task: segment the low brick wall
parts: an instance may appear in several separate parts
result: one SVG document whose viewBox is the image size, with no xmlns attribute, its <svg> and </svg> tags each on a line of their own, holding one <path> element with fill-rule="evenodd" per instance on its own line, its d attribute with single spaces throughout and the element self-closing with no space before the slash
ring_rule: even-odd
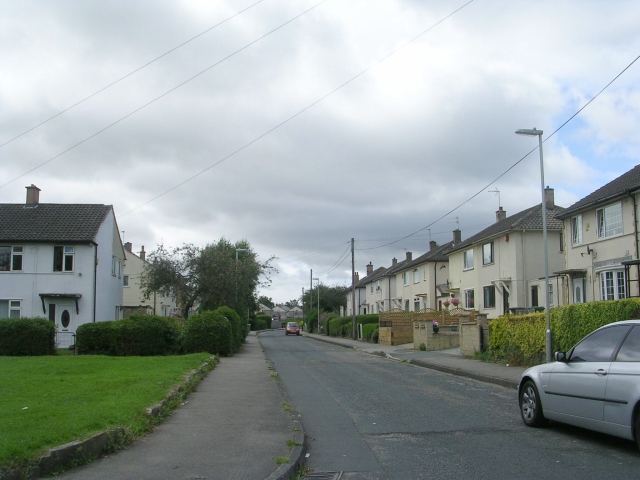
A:
<svg viewBox="0 0 640 480">
<path fill-rule="evenodd" d="M 460 354 L 467 356 L 472 356 L 477 352 L 483 351 L 489 344 L 489 330 L 486 315 L 479 315 L 476 322 L 460 322 Z"/>
<path fill-rule="evenodd" d="M 421 343 L 425 344 L 427 351 L 434 351 L 458 347 L 460 343 L 460 336 L 457 330 L 457 325 L 449 326 L 441 326 L 438 333 L 433 333 L 433 325 L 431 321 L 417 321 L 413 323 L 413 337 L 414 349 L 419 349 Z"/>
<path fill-rule="evenodd" d="M 399 345 L 413 342 L 413 330 L 411 326 L 400 325 L 396 326 L 394 323 L 393 327 L 379 327 L 379 332 L 378 343 L 382 345 Z"/>
</svg>

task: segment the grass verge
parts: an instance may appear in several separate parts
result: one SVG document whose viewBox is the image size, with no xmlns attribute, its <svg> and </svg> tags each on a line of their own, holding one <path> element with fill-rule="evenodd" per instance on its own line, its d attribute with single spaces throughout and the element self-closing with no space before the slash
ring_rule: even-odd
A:
<svg viewBox="0 0 640 480">
<path fill-rule="evenodd" d="M 181 356 L 149 357 L 63 356 L 21 357 L 0 357 L 0 472 L 24 466 L 37 459 L 49 449 L 76 440 L 80 440 L 108 429 L 124 427 L 127 435 L 135 437 L 151 429 L 154 422 L 144 413 L 144 409 L 163 400 L 172 388 L 182 383 L 185 374 L 198 367 L 211 356 L 205 353 Z"/>
</svg>

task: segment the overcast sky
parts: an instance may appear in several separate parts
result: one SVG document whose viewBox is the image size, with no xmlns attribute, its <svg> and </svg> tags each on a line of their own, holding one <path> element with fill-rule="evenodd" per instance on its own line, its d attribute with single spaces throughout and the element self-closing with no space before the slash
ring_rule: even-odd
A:
<svg viewBox="0 0 640 480">
<path fill-rule="evenodd" d="M 108 1 L 0 1 L 0 144 L 5 143 L 201 33 L 209 31 L 43 125 L 0 147 L 0 203 L 24 203 L 27 184 L 39 186 L 41 203 L 112 203 L 125 241 L 133 242 L 133 251 L 192 243 L 203 246 L 224 236 L 233 242 L 246 238 L 263 261 L 275 254 L 278 271 L 270 288 L 261 292 L 279 303 L 300 297 L 302 287 L 308 288 L 310 268 L 323 284 L 351 284 L 349 240 L 356 238 L 355 269 L 364 275 L 367 263 L 388 267 L 393 257 L 403 259 L 407 250 L 415 257 L 427 251 L 430 239 L 444 244 L 457 226 L 465 239 L 492 224 L 499 202 L 509 215 L 540 203 L 540 170 L 537 150 L 497 180 L 538 143 L 535 137 L 515 136 L 515 129 L 537 127 L 550 135 L 640 55 L 640 1 L 546 1 L 476 0 L 461 8 L 469 0 L 348 0 Z M 566 207 L 640 163 L 640 60 L 565 127 L 544 143 L 545 183 L 555 189 L 556 204 Z M 396 241 L 427 226 L 416 235 Z"/>
</svg>

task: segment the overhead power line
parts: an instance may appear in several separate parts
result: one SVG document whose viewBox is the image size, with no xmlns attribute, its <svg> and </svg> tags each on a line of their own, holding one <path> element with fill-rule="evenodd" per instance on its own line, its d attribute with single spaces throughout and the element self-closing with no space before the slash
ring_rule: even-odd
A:
<svg viewBox="0 0 640 480">
<path fill-rule="evenodd" d="M 182 43 L 164 53 L 116 80 L 90 95 L 43 121 L 14 137 L 0 144 L 1 148 L 28 133 L 47 123 L 106 90 L 120 82 L 157 61 L 212 30 L 225 23 L 255 6 L 265 0 L 258 0 L 258 1 L 231 16 Z"/>
<path fill-rule="evenodd" d="M 388 243 L 374 247 L 365 248 L 360 250 L 369 250 L 386 247 L 397 243 L 429 228 L 438 222 L 451 214 L 463 206 L 482 193 L 494 183 L 505 175 L 519 164 L 532 153 L 539 148 L 536 146 L 492 181 L 466 200 L 426 226 L 410 234 Z M 545 139 L 543 143 L 552 137 L 572 120 L 580 113 L 611 85 L 638 60 L 640 56 L 638 56 L 618 74 L 584 105 L 549 135 Z"/>
</svg>

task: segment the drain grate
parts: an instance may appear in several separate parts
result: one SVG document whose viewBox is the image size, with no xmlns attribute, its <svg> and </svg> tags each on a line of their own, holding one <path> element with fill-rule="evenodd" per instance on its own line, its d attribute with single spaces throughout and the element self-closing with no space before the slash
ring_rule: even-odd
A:
<svg viewBox="0 0 640 480">
<path fill-rule="evenodd" d="M 302 478 L 309 480 L 340 480 L 343 472 L 316 472 L 307 474 Z"/>
</svg>

